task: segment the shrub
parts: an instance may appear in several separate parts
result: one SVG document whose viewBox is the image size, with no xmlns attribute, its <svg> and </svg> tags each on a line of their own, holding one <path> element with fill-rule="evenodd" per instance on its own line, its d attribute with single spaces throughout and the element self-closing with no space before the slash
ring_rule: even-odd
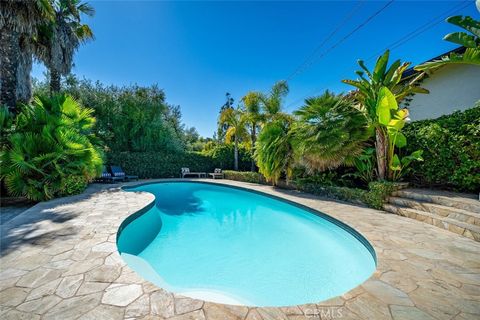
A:
<svg viewBox="0 0 480 320">
<path fill-rule="evenodd" d="M 88 183 L 87 179 L 83 176 L 79 176 L 71 175 L 72 176 L 67 176 L 64 181 L 64 185 L 62 189 L 59 193 L 60 196 L 66 196 L 78 194 L 82 193 L 86 188 L 88 184 Z"/>
<path fill-rule="evenodd" d="M 84 108 L 69 96 L 59 95 L 49 98 L 36 97 L 32 105 L 26 105 L 13 121 L 13 129 L 2 146 L 1 165 L 1 176 L 4 180 L 9 193 L 14 196 L 22 196 L 34 201 L 42 201 L 68 194 L 81 192 L 86 187 L 86 182 L 92 180 L 101 171 L 102 161 L 102 154 L 97 144 L 97 138 L 91 133 L 96 119 L 92 116 L 93 110 Z"/>
<path fill-rule="evenodd" d="M 194 152 L 179 152 L 175 153 L 167 152 L 111 152 L 107 154 L 108 164 L 120 165 L 128 174 L 138 175 L 141 178 L 168 178 L 179 177 L 182 167 L 188 167 L 191 171 L 204 172 L 212 172 L 215 167 L 214 161 L 210 157 Z"/>
<path fill-rule="evenodd" d="M 386 201 L 387 197 L 394 191 L 398 189 L 398 184 L 384 181 L 378 182 L 370 182 L 368 190 L 357 188 L 344 187 L 329 185 L 324 185 L 305 179 L 298 179 L 296 182 L 296 186 L 299 190 L 314 194 L 355 203 L 361 203 L 376 209 L 382 209 L 383 205 Z"/>
<path fill-rule="evenodd" d="M 222 172 L 224 173 L 226 179 L 254 183 L 264 184 L 267 182 L 266 181 L 262 174 L 258 173 L 259 172 L 243 171 L 245 172 L 237 171 L 226 170 Z"/>
<path fill-rule="evenodd" d="M 384 204 L 389 196 L 396 190 L 399 188 L 397 184 L 391 182 L 383 181 L 379 181 L 377 182 L 372 182 L 368 184 L 369 190 L 367 193 L 363 195 L 362 201 L 369 206 L 378 209 L 382 209 Z"/>
<path fill-rule="evenodd" d="M 424 150 L 423 157 L 425 162 L 417 162 L 412 164 L 412 169 L 409 176 L 410 181 L 419 186 L 444 188 L 462 191 L 478 192 L 480 188 L 480 102 L 475 107 L 462 112 L 457 112 L 431 120 L 416 121 L 405 126 L 405 134 L 409 142 L 408 151 L 420 149 Z"/>
</svg>

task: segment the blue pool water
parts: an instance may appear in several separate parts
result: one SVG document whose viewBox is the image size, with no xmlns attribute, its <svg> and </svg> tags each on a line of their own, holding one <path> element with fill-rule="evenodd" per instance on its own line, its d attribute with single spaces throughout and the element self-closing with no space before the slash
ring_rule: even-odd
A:
<svg viewBox="0 0 480 320">
<path fill-rule="evenodd" d="M 240 189 L 204 183 L 182 182 L 167 182 L 139 186 L 129 191 L 145 191 L 156 195 L 155 204 L 125 221 L 120 228 L 117 244 L 120 252 L 127 264 L 146 279 L 170 291 L 192 297 L 215 302 L 256 306 L 283 306 L 317 302 L 340 295 L 362 283 L 372 274 L 376 267 L 373 249 L 358 233 L 335 220 L 315 214 L 292 204 L 264 195 Z"/>
</svg>

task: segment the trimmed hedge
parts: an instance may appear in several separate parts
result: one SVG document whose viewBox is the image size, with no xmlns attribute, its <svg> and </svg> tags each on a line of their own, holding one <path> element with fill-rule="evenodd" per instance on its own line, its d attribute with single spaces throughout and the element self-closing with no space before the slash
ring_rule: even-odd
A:
<svg viewBox="0 0 480 320">
<path fill-rule="evenodd" d="M 211 158 L 214 163 L 216 168 L 220 168 L 224 170 L 234 170 L 234 148 L 233 144 L 219 144 L 208 150 L 202 151 L 202 154 Z M 238 163 L 240 171 L 247 171 L 251 169 L 252 163 L 252 159 L 251 152 L 241 145 L 239 145 L 238 153 L 239 157 L 239 163 Z"/>
<path fill-rule="evenodd" d="M 212 158 L 195 152 L 176 153 L 148 152 L 121 152 L 117 153 L 107 153 L 108 163 L 121 166 L 127 174 L 137 175 L 141 178 L 170 178 L 179 177 L 181 172 L 181 167 L 188 167 L 191 171 L 204 172 L 214 172 L 215 164 Z"/>
<path fill-rule="evenodd" d="M 296 184 L 298 190 L 335 199 L 356 203 L 363 204 L 376 209 L 382 209 L 387 198 L 391 193 L 399 188 L 397 184 L 390 182 L 371 182 L 368 187 L 368 190 L 357 188 L 341 187 L 337 186 L 323 185 L 313 182 L 309 182 L 306 178 L 304 181 L 298 180 Z"/>
<path fill-rule="evenodd" d="M 462 112 L 458 112 L 435 119 L 418 121 L 409 124 L 403 129 L 408 141 L 407 152 L 420 149 L 424 150 L 423 154 L 424 162 L 413 162 L 408 180 L 417 186 L 440 188 L 471 192 L 478 192 L 480 188 L 480 101 L 475 107 Z"/>
<path fill-rule="evenodd" d="M 368 187 L 368 190 L 357 188 L 344 187 L 322 184 L 316 180 L 311 178 L 302 178 L 291 182 L 287 185 L 281 182 L 277 187 L 297 190 L 330 198 L 347 201 L 358 204 L 363 204 L 376 209 L 382 209 L 383 205 L 390 194 L 399 188 L 399 185 L 391 182 L 371 182 Z M 229 171 L 224 171 L 226 180 L 227 179 L 238 181 L 263 184 L 266 184 L 265 178 L 259 172 L 251 172 Z"/>
<path fill-rule="evenodd" d="M 238 181 L 247 182 L 253 183 L 266 184 L 266 181 L 262 174 L 258 173 L 259 172 L 243 171 L 238 171 L 227 170 L 223 171 L 226 180 L 227 179 Z"/>
</svg>

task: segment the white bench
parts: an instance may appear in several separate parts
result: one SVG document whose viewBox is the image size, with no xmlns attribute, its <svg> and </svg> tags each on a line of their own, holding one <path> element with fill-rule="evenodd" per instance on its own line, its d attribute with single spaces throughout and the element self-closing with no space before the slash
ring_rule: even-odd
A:
<svg viewBox="0 0 480 320">
<path fill-rule="evenodd" d="M 185 178 L 185 176 L 189 175 L 193 175 L 198 176 L 198 178 L 206 177 L 206 173 L 204 172 L 190 172 L 190 169 L 188 168 L 181 168 L 181 178 Z"/>
</svg>

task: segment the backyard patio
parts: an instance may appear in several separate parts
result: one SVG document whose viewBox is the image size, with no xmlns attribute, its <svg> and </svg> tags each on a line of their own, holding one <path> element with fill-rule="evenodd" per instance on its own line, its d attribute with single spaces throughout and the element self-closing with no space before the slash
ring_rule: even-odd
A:
<svg viewBox="0 0 480 320">
<path fill-rule="evenodd" d="M 125 218 L 154 201 L 153 194 L 138 192 L 125 192 L 117 185 L 93 184 L 82 194 L 40 203 L 2 225 L 1 234 L 2 250 L 0 280 L 0 318 L 9 319 L 269 319 L 479 319 L 480 312 L 480 243 L 426 223 L 368 208 L 316 197 L 302 192 L 281 190 L 270 186 L 215 179 L 214 183 L 243 187 L 279 197 L 311 207 L 334 217 L 358 230 L 374 247 L 378 261 L 377 270 L 366 282 L 339 297 L 318 303 L 280 308 L 266 308 L 224 305 L 195 300 L 170 293 L 142 279 L 125 264 L 117 252 L 116 239 L 119 226 Z"/>
</svg>

